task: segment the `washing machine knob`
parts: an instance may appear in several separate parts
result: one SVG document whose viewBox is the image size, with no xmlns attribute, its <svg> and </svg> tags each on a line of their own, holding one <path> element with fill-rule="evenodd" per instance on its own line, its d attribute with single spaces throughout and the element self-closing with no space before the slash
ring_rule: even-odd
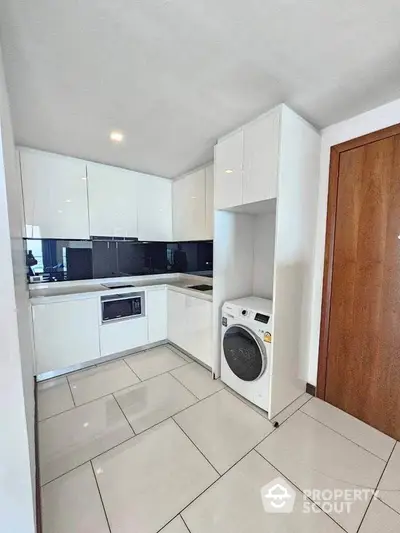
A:
<svg viewBox="0 0 400 533">
<path fill-rule="evenodd" d="M 248 312 L 246 309 L 243 309 L 242 311 L 242 315 L 245 316 L 247 316 Z"/>
</svg>

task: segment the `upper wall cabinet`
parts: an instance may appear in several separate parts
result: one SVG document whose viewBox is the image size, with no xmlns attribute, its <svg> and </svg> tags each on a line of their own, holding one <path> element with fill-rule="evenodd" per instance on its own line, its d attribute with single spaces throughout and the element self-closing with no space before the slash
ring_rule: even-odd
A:
<svg viewBox="0 0 400 533">
<path fill-rule="evenodd" d="M 138 174 L 138 236 L 139 240 L 154 241 L 172 241 L 172 181 L 164 178 L 150 175 Z"/>
<path fill-rule="evenodd" d="M 214 165 L 212 164 L 205 168 L 206 174 L 206 217 L 205 238 L 211 240 L 213 239 L 214 233 Z"/>
<path fill-rule="evenodd" d="M 281 153 L 282 125 L 282 114 L 285 106 L 281 105 L 260 117 L 219 141 L 215 148 L 216 171 L 215 182 L 215 208 L 220 209 L 228 209 L 233 207 L 262 201 L 278 197 L 278 177 L 281 157 L 286 157 Z"/>
<path fill-rule="evenodd" d="M 173 237 L 175 241 L 202 240 L 206 238 L 206 170 L 203 168 L 173 182 Z"/>
<path fill-rule="evenodd" d="M 236 206 L 242 204 L 243 160 L 243 130 L 239 130 L 219 141 L 215 148 L 215 176 L 214 189 L 215 209 L 222 209 Z"/>
<path fill-rule="evenodd" d="M 101 164 L 87 163 L 90 232 L 90 236 L 127 237 L 138 237 L 137 197 L 138 191 L 137 173 L 128 170 Z"/>
<path fill-rule="evenodd" d="M 24 201 L 26 232 L 26 238 L 54 238 L 85 239 L 89 238 L 89 229 L 86 172 L 86 163 L 80 160 L 39 151 L 20 148 L 20 158 Z"/>
</svg>

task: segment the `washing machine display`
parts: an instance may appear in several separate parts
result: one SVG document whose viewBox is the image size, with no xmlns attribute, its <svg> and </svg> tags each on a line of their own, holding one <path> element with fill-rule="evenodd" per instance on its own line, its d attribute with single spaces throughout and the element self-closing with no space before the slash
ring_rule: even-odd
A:
<svg viewBox="0 0 400 533">
<path fill-rule="evenodd" d="M 244 381 L 250 382 L 259 379 L 265 371 L 267 364 L 267 358 L 264 346 L 260 342 L 253 334 L 251 330 L 241 325 L 231 325 L 225 332 L 223 339 L 223 350 L 225 359 L 231 371 L 239 378 Z"/>
</svg>

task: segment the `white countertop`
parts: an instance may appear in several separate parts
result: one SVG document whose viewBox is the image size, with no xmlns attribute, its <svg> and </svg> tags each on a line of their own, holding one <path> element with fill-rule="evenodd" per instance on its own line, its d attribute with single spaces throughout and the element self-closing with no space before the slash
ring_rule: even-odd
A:
<svg viewBox="0 0 400 533">
<path fill-rule="evenodd" d="M 149 290 L 165 286 L 175 291 L 184 293 L 197 298 L 205 300 L 212 301 L 212 290 L 204 292 L 188 288 L 190 286 L 203 284 L 212 285 L 213 281 L 212 278 L 185 274 L 163 274 L 165 275 L 143 276 L 116 278 L 69 282 L 57 282 L 37 284 L 31 284 L 29 287 L 31 305 L 34 305 L 71 300 L 100 297 L 105 295 L 122 294 L 132 292 L 137 292 L 137 289 L 144 290 Z M 132 284 L 132 287 L 119 288 L 117 284 L 122 285 Z M 116 287 L 110 288 L 104 286 L 112 283 Z"/>
</svg>

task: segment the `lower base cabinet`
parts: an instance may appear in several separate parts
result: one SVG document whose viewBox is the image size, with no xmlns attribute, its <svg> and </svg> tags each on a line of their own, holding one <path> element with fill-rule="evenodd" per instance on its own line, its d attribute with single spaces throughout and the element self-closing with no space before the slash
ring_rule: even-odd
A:
<svg viewBox="0 0 400 533">
<path fill-rule="evenodd" d="M 146 294 L 146 312 L 148 319 L 148 342 L 151 343 L 159 342 L 167 339 L 167 289 L 163 288 L 161 289 L 149 290 Z"/>
<path fill-rule="evenodd" d="M 148 330 L 147 317 L 143 317 L 139 318 L 135 318 L 118 321 L 112 323 L 104 324 L 100 327 L 100 351 L 102 357 L 130 350 L 139 347 L 144 346 L 148 344 Z"/>
<path fill-rule="evenodd" d="M 172 290 L 168 290 L 168 339 L 203 363 L 211 367 L 212 365 L 212 302 L 176 292 Z"/>
<path fill-rule="evenodd" d="M 99 302 L 96 298 L 35 305 L 32 308 L 35 351 L 35 357 L 36 375 L 66 368 L 96 359 L 100 357 L 99 338 Z"/>
</svg>

